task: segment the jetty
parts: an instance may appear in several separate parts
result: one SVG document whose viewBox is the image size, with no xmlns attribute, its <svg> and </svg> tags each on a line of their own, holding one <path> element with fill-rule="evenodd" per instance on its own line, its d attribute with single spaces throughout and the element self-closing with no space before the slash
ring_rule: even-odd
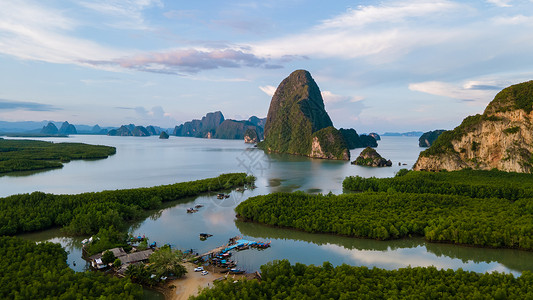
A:
<svg viewBox="0 0 533 300">
<path fill-rule="evenodd" d="M 209 251 L 205 253 L 195 256 L 195 259 L 199 259 L 208 256 L 212 256 L 216 254 L 223 254 L 235 249 L 246 249 L 250 247 L 254 248 L 265 249 L 270 247 L 270 242 L 266 243 L 262 242 L 252 241 L 246 240 L 239 237 L 235 237 L 230 239 L 228 244 L 223 245 Z"/>
</svg>

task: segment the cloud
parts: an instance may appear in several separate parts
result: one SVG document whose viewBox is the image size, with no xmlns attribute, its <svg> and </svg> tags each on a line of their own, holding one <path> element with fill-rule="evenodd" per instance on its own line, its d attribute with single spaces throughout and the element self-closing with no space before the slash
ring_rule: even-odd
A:
<svg viewBox="0 0 533 300">
<path fill-rule="evenodd" d="M 431 23 L 431 20 L 441 15 L 452 15 L 458 12 L 464 13 L 469 10 L 464 5 L 448 1 L 419 1 L 399 2 L 387 2 L 378 6 L 360 6 L 356 9 L 352 9 L 336 17 L 324 20 L 317 26 L 302 33 L 256 43 L 252 47 L 254 53 L 262 57 L 279 58 L 289 55 L 300 57 L 353 59 L 362 57 L 379 56 L 375 61 L 381 63 L 391 61 L 415 49 L 431 45 L 439 44 L 456 37 L 457 32 L 446 26 L 439 28 L 434 25 L 428 26 L 420 26 L 420 24 Z M 423 19 L 418 23 L 412 23 L 413 19 Z"/>
<path fill-rule="evenodd" d="M 161 0 L 113 0 L 93 1 L 95 0 L 88 2 L 84 1 L 79 3 L 82 6 L 97 12 L 103 15 L 108 15 L 109 17 L 108 26 L 121 29 L 130 29 L 145 30 L 151 28 L 146 23 L 143 14 L 143 10 L 152 7 L 163 7 Z"/>
<path fill-rule="evenodd" d="M 135 123 L 146 125 L 150 125 L 165 126 L 170 127 L 174 126 L 178 123 L 174 117 L 169 113 L 165 112 L 162 106 L 155 106 L 150 109 L 146 109 L 146 108 L 142 106 L 132 107 L 126 107 L 123 106 L 119 107 L 114 107 L 115 109 L 131 111 L 135 112 L 135 116 L 128 117 L 128 119 Z"/>
<path fill-rule="evenodd" d="M 346 102 L 355 103 L 364 100 L 364 97 L 360 96 L 347 96 L 335 94 L 330 91 L 323 91 L 321 92 L 324 102 L 327 104 L 339 103 Z"/>
<path fill-rule="evenodd" d="M 510 0 L 487 0 L 488 3 L 495 5 L 499 7 L 510 7 L 513 5 L 509 4 L 512 1 Z"/>
<path fill-rule="evenodd" d="M 100 46 L 96 43 L 84 39 L 73 37 L 73 31 L 80 25 L 74 19 L 66 17 L 64 11 L 43 7 L 34 3 L 30 4 L 25 1 L 0 1 L 0 53 L 11 55 L 22 59 L 37 60 L 55 63 L 70 63 L 84 65 L 83 60 L 107 60 L 122 55 L 120 51 Z"/>
<path fill-rule="evenodd" d="M 533 16 L 526 16 L 519 14 L 521 15 L 509 16 L 505 17 L 501 16 L 493 18 L 493 21 L 495 25 L 533 25 Z"/>
<path fill-rule="evenodd" d="M 196 10 L 171 10 L 164 13 L 163 14 L 166 18 L 171 19 L 181 20 L 182 19 L 194 19 L 198 16 L 198 11 Z"/>
<path fill-rule="evenodd" d="M 352 27 L 360 27 L 376 23 L 399 23 L 412 18 L 423 17 L 432 14 L 456 10 L 461 6 L 456 3 L 448 1 L 406 1 L 404 2 L 393 2 L 376 6 L 360 6 L 356 9 L 350 9 L 345 13 L 333 18 L 322 21 L 322 24 L 317 27 L 321 29 L 336 28 L 344 29 Z"/>
<path fill-rule="evenodd" d="M 500 88 L 496 86 L 488 85 L 473 81 L 469 81 L 462 85 L 458 85 L 437 81 L 430 81 L 426 82 L 414 83 L 409 84 L 409 90 L 440 96 L 466 101 L 471 101 L 487 103 L 491 100 Z"/>
<path fill-rule="evenodd" d="M 217 50 L 200 50 L 192 49 L 181 49 L 164 52 L 141 54 L 135 56 L 117 60 L 117 62 L 121 67 L 150 72 L 174 74 L 178 74 L 178 72 L 192 73 L 196 73 L 202 70 L 216 69 L 221 67 L 228 68 L 239 68 L 244 66 L 251 67 L 260 67 L 267 61 L 250 53 L 246 53 L 240 50 L 229 49 Z"/>
<path fill-rule="evenodd" d="M 269 85 L 265 85 L 267 86 L 259 86 L 259 89 L 269 96 L 272 97 L 274 94 L 277 88 L 275 86 Z"/>
<path fill-rule="evenodd" d="M 60 110 L 60 109 L 51 105 L 34 102 L 29 102 L 15 101 L 3 99 L 0 99 L 0 110 L 16 110 L 35 111 L 39 112 L 48 111 L 55 111 Z"/>
</svg>

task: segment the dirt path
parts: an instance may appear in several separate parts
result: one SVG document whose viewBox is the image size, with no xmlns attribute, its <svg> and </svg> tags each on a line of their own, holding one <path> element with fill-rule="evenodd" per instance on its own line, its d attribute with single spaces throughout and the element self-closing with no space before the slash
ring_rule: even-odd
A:
<svg viewBox="0 0 533 300">
<path fill-rule="evenodd" d="M 179 279 L 174 280 L 167 283 L 166 288 L 167 292 L 165 294 L 168 296 L 165 298 L 172 300 L 187 300 L 190 296 L 198 294 L 199 288 L 201 288 L 213 286 L 213 281 L 218 278 L 225 277 L 225 274 L 211 272 L 208 267 L 209 275 L 201 275 L 200 272 L 193 272 L 196 265 L 186 262 L 184 265 L 188 272 L 186 275 Z M 238 280 L 244 277 L 250 276 L 253 277 L 253 273 L 249 275 L 229 275 L 228 278 L 232 280 Z M 168 288 L 173 285 L 176 287 L 172 289 Z"/>
<path fill-rule="evenodd" d="M 200 287 L 202 288 L 204 287 L 211 286 L 216 278 L 221 277 L 222 274 L 215 274 L 211 272 L 207 275 L 201 275 L 200 272 L 194 272 L 195 265 L 191 263 L 185 263 L 184 265 L 188 272 L 186 275 L 179 279 L 174 280 L 168 283 L 166 287 L 173 285 L 176 287 L 170 290 L 170 299 L 175 300 L 184 300 L 188 299 L 191 295 L 197 295 Z"/>
</svg>

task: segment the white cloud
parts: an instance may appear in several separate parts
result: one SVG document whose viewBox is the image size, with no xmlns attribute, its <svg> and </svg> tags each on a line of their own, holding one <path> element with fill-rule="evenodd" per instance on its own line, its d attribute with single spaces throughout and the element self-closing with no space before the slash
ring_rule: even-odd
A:
<svg viewBox="0 0 533 300">
<path fill-rule="evenodd" d="M 444 82 L 436 81 L 430 81 L 426 82 L 414 83 L 409 84 L 409 89 L 413 91 L 423 92 L 429 94 L 467 101 L 473 101 L 487 103 L 491 100 L 497 92 L 495 89 L 477 88 L 475 82 L 468 82 L 462 85 L 456 85 Z"/>
<path fill-rule="evenodd" d="M 457 32 L 448 27 L 422 26 L 409 22 L 413 18 L 423 18 L 425 22 L 429 22 L 438 15 L 452 15 L 456 12 L 464 13 L 469 9 L 461 4 L 447 1 L 416 1 L 412 2 L 391 2 L 377 6 L 362 6 L 333 18 L 322 21 L 320 25 L 302 33 L 257 43 L 251 47 L 255 54 L 264 57 L 280 58 L 286 55 L 309 56 L 314 58 L 339 57 L 347 59 L 380 55 L 378 59 L 374 61 L 381 63 L 393 60 L 415 49 L 430 45 L 440 44 L 457 36 Z M 392 27 L 390 23 L 395 23 Z"/>
<path fill-rule="evenodd" d="M 502 16 L 493 18 L 493 21 L 495 25 L 533 25 L 533 16 L 525 16 L 520 14 L 520 15 L 505 17 Z"/>
<path fill-rule="evenodd" d="M 272 97 L 274 94 L 277 88 L 275 86 L 267 85 L 265 86 L 259 86 L 259 89 L 269 96 Z"/>
<path fill-rule="evenodd" d="M 332 93 L 331 91 L 322 91 L 321 93 L 324 101 L 326 104 L 330 104 L 346 102 L 354 103 L 357 102 L 364 100 L 364 97 L 360 96 L 346 96 Z"/>
<path fill-rule="evenodd" d="M 23 1 L 1 1 L 0 6 L 0 53 L 11 55 L 19 58 L 57 63 L 71 63 L 85 65 L 84 60 L 107 60 L 124 54 L 119 51 L 101 46 L 96 43 L 72 36 L 72 32 L 78 25 L 76 21 L 66 17 L 63 11 L 43 7 L 36 4 Z"/>
<path fill-rule="evenodd" d="M 426 16 L 432 14 L 457 10 L 461 6 L 456 3 L 448 1 L 407 1 L 405 2 L 394 2 L 387 4 L 383 4 L 379 6 L 360 6 L 356 9 L 350 9 L 345 13 L 333 18 L 323 21 L 319 28 L 346 28 L 363 26 L 374 23 L 396 23 L 404 21 L 406 19 Z"/>
<path fill-rule="evenodd" d="M 510 4 L 511 0 L 487 0 L 487 2 L 500 7 L 511 7 L 512 5 Z"/>
<path fill-rule="evenodd" d="M 142 11 L 151 7 L 163 7 L 161 0 L 104 0 L 102 1 L 95 1 L 85 2 L 87 1 L 80 2 L 80 5 L 97 12 L 111 17 L 111 18 L 107 25 L 117 28 L 124 29 L 136 29 L 143 30 L 151 28 L 147 25 Z"/>
</svg>

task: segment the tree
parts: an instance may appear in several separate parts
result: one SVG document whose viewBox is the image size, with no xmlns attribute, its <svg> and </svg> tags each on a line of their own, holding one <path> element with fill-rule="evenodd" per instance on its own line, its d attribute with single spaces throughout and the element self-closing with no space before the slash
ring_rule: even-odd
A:
<svg viewBox="0 0 533 300">
<path fill-rule="evenodd" d="M 104 264 L 108 264 L 114 262 L 116 258 L 112 252 L 110 251 L 105 251 L 103 254 L 101 259 Z"/>
</svg>

